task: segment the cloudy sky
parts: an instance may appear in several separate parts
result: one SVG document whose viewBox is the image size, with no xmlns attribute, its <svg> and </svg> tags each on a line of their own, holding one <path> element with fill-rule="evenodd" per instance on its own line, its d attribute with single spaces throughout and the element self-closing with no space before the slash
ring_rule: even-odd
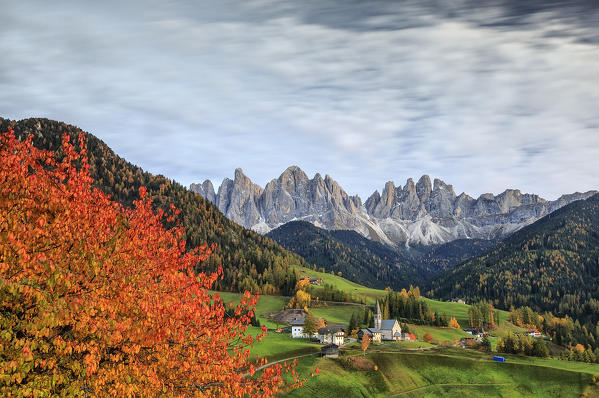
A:
<svg viewBox="0 0 599 398">
<path fill-rule="evenodd" d="M 552 199 L 563 193 L 599 189 L 599 61 L 599 6 L 597 2 L 499 0 L 495 1 L 229 0 L 203 1 L 24 1 L 3 0 L 0 16 L 0 116 L 15 119 L 45 117 L 72 123 L 98 136 L 127 160 L 187 185 L 209 178 L 217 185 L 238 167 L 262 187 L 293 163 L 308 173 L 330 174 L 350 193 L 366 198 L 390 179 L 402 186 L 408 177 L 435 176 L 474 196 L 513 187 Z"/>
</svg>

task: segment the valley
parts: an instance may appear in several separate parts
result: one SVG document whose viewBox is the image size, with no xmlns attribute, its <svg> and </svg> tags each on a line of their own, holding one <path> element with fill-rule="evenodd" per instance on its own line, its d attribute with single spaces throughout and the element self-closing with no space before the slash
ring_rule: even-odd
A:
<svg viewBox="0 0 599 398">
<path fill-rule="evenodd" d="M 328 397 L 434 397 L 439 396 L 460 397 L 466 395 L 497 397 L 537 397 L 558 396 L 562 397 L 599 396 L 599 386 L 594 383 L 594 378 L 599 372 L 599 364 L 501 354 L 471 349 L 455 348 L 453 341 L 471 336 L 461 330 L 445 327 L 437 327 L 411 324 L 407 325 L 418 338 L 417 342 L 385 342 L 378 344 L 371 344 L 364 357 L 358 341 L 343 347 L 339 359 L 319 358 L 320 345 L 304 339 L 292 339 L 288 333 L 277 333 L 276 328 L 282 326 L 271 321 L 269 315 L 285 307 L 289 298 L 277 296 L 261 296 L 256 307 L 256 315 L 261 324 L 269 328 L 269 334 L 255 344 L 252 353 L 255 357 L 264 356 L 271 362 L 286 359 L 297 358 L 297 371 L 301 377 L 306 379 L 304 387 L 282 395 L 286 397 L 303 397 L 307 394 Z M 337 276 L 302 268 L 299 274 L 321 279 L 342 290 L 356 292 L 367 299 L 367 305 L 372 305 L 388 293 L 383 290 L 366 288 Z M 354 306 L 331 303 L 325 307 L 309 309 L 316 315 L 338 324 L 348 324 Z M 450 302 L 442 302 L 424 298 L 434 311 L 454 316 L 460 324 L 468 325 L 468 305 Z M 511 333 L 521 333 L 527 331 L 507 322 L 508 312 L 499 311 L 498 327 L 490 333 L 498 337 Z M 223 301 L 238 301 L 241 294 L 220 292 Z M 501 355 L 506 358 L 506 363 L 498 363 L 492 360 L 493 355 Z M 433 345 L 422 340 L 427 332 L 433 337 Z M 259 328 L 253 328 L 250 333 L 258 334 Z"/>
<path fill-rule="evenodd" d="M 154 211 L 169 211 L 171 205 L 182 210 L 163 220 L 165 228 L 179 225 L 188 251 L 208 249 L 202 242 L 214 243 L 213 251 L 193 272 L 220 272 L 211 288 L 212 303 L 247 305 L 249 292 L 260 294 L 246 337 L 259 335 L 264 327 L 269 334 L 251 342 L 251 361 L 267 358 L 270 363 L 297 361 L 296 375 L 307 380 L 302 388 L 280 395 L 294 397 L 310 393 L 319 396 L 457 396 L 483 394 L 487 396 L 599 396 L 597 277 L 598 196 L 591 193 L 564 197 L 555 203 L 513 193 L 482 200 L 493 201 L 499 210 L 492 218 L 500 220 L 520 214 L 523 221 L 513 231 L 480 235 L 497 239 L 460 239 L 460 234 L 437 240 L 392 241 L 363 234 L 357 224 L 322 224 L 316 221 L 288 221 L 263 235 L 237 224 L 229 212 L 222 212 L 213 202 L 220 203 L 219 195 L 206 194 L 211 184 L 202 184 L 204 198 L 167 178 L 150 174 L 122 159 L 101 141 L 75 127 L 45 119 L 29 119 L 17 122 L 0 119 L 0 128 L 12 127 L 20 140 L 33 133 L 32 143 L 39 148 L 60 153 L 61 132 L 69 132 L 74 142 L 85 136 L 93 184 L 125 210 L 133 208 L 138 190 L 145 185 Z M 291 337 L 292 323 L 273 316 L 290 307 L 302 315 L 298 325 L 311 315 L 322 326 L 341 328 L 346 342 L 338 348 L 338 358 L 320 358 L 325 335 L 314 332 L 321 341 Z M 395 322 L 402 332 L 362 349 L 359 335 L 379 334 L 375 321 L 384 315 L 385 322 Z M 413 188 L 430 196 L 418 205 L 433 212 L 432 199 L 441 190 L 454 192 L 440 182 L 427 189 L 426 178 Z M 349 207 L 360 204 L 359 198 L 350 199 L 328 176 L 323 180 L 324 188 L 333 190 Z M 243 192 L 263 196 L 264 192 L 239 174 Z M 371 199 L 366 204 L 381 213 L 382 199 Z M 298 168 L 291 170 L 294 179 L 305 182 Z M 420 232 L 426 233 L 425 218 L 418 218 Z M 245 202 L 238 215 L 255 208 Z M 533 207 L 536 217 L 522 216 Z M 506 359 L 505 364 L 492 360 L 498 355 Z M 399 198 L 412 188 L 396 191 Z M 236 183 L 231 181 L 231 192 L 236 193 Z M 272 198 L 279 210 L 285 206 Z"/>
</svg>

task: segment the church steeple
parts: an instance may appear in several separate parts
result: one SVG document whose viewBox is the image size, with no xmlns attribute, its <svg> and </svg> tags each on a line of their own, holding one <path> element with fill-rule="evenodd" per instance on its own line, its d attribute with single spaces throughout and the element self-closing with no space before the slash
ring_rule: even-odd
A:
<svg viewBox="0 0 599 398">
<path fill-rule="evenodd" d="M 376 329 L 380 329 L 382 325 L 382 316 L 378 300 L 376 302 L 376 309 L 374 317 L 374 326 Z"/>
</svg>

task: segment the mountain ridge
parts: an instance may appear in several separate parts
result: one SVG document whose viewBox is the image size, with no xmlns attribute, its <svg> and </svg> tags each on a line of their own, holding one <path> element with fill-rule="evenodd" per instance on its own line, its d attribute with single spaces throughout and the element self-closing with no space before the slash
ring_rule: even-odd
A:
<svg viewBox="0 0 599 398">
<path fill-rule="evenodd" d="M 432 181 L 428 175 L 422 175 L 416 184 L 412 178 L 408 178 L 404 186 L 396 186 L 392 180 L 386 183 L 381 194 L 377 189 L 364 203 L 358 195 L 350 196 L 328 173 L 324 178 L 317 172 L 311 180 L 298 166 L 289 166 L 279 177 L 268 182 L 264 188 L 252 182 L 239 167 L 235 172 L 234 179 L 225 178 L 216 195 L 211 180 L 206 180 L 201 184 L 191 184 L 190 189 L 214 203 L 225 216 L 239 224 L 263 234 L 290 221 L 303 220 L 328 230 L 346 229 L 353 230 L 368 238 L 394 246 L 420 244 L 424 245 L 441 244 L 460 239 L 501 239 L 569 203 L 592 196 L 598 191 L 579 192 L 563 195 L 555 201 L 548 201 L 535 194 L 522 193 L 516 189 L 508 189 L 497 195 L 486 193 L 475 199 L 464 192 L 457 196 L 452 186 L 437 178 Z"/>
</svg>

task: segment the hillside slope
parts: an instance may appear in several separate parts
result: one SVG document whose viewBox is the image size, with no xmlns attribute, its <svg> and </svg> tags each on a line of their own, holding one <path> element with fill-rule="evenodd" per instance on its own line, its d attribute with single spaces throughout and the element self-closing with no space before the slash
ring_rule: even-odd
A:
<svg viewBox="0 0 599 398">
<path fill-rule="evenodd" d="M 185 229 L 187 238 L 187 247 L 192 248 L 205 243 L 217 243 L 217 250 L 209 259 L 205 265 L 213 271 L 221 264 L 224 268 L 224 278 L 217 282 L 217 289 L 242 291 L 247 289 L 269 293 L 290 293 L 297 281 L 292 265 L 309 265 L 300 257 L 287 251 L 269 239 L 236 224 L 224 217 L 213 204 L 175 182 L 160 175 L 153 175 L 117 156 L 104 142 L 74 126 L 46 119 L 25 119 L 18 122 L 0 118 L 0 133 L 6 132 L 9 127 L 13 128 L 16 135 L 22 139 L 31 134 L 36 147 L 60 152 L 63 132 L 70 134 L 72 140 L 78 148 L 78 136 L 83 133 L 86 139 L 91 174 L 95 181 L 95 185 L 124 206 L 130 206 L 138 197 L 138 191 L 141 186 L 145 186 L 156 208 L 168 209 L 171 203 L 181 210 L 178 219 Z"/>
<path fill-rule="evenodd" d="M 287 249 L 300 255 L 308 261 L 327 271 L 341 272 L 344 277 L 352 281 L 360 283 L 370 287 L 383 288 L 389 286 L 395 289 L 406 288 L 411 284 L 419 284 L 424 280 L 412 263 L 402 258 L 391 247 L 370 240 L 353 231 L 329 231 L 319 228 L 308 222 L 302 221 L 291 221 L 269 232 L 266 236 L 274 240 Z"/>
<path fill-rule="evenodd" d="M 546 360 L 537 360 L 533 363 L 528 363 L 518 358 L 509 358 L 507 363 L 500 364 L 490 360 L 490 356 L 470 354 L 449 350 L 439 352 L 409 353 L 405 352 L 381 353 L 372 352 L 363 357 L 361 353 L 354 352 L 352 358 L 346 357 L 342 360 L 302 358 L 297 369 L 300 375 L 307 378 L 305 385 L 282 396 L 287 397 L 303 397 L 307 396 L 332 397 L 377 397 L 507 397 L 538 398 L 553 397 L 599 397 L 599 387 L 592 384 L 593 372 L 597 372 L 597 365 L 592 365 L 580 370 L 568 369 L 571 362 Z M 309 377 L 316 367 L 320 370 L 317 377 Z M 371 367 L 375 365 L 379 368 L 375 371 Z"/>
<path fill-rule="evenodd" d="M 341 272 L 346 278 L 370 287 L 382 288 L 388 286 L 396 289 L 423 284 L 440 272 L 451 268 L 468 259 L 482 254 L 494 247 L 497 241 L 475 240 L 458 240 L 438 245 L 408 247 L 393 247 L 366 238 L 353 230 L 326 230 L 304 221 L 292 221 L 272 230 L 266 235 L 288 249 L 328 272 Z"/>
<path fill-rule="evenodd" d="M 549 311 L 561 315 L 567 314 L 580 320 L 595 322 L 599 320 L 599 239 L 599 194 L 588 199 L 575 202 L 562 208 L 517 232 L 488 253 L 468 261 L 454 269 L 441 274 L 430 283 L 429 296 L 442 298 L 467 297 L 471 300 L 490 299 L 498 306 L 507 309 L 511 306 L 528 305 L 540 311 Z"/>
</svg>

